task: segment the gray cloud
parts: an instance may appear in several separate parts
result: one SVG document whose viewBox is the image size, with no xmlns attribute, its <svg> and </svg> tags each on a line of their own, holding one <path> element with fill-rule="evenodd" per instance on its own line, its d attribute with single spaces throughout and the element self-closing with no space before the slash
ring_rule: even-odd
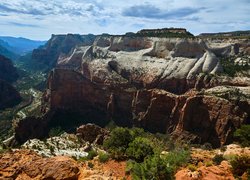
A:
<svg viewBox="0 0 250 180">
<path fill-rule="evenodd" d="M 144 5 L 138 5 L 132 6 L 123 10 L 122 15 L 126 16 L 135 17 L 145 18 L 156 19 L 172 19 L 183 18 L 190 15 L 197 13 L 201 10 L 204 9 L 203 7 L 199 8 L 192 8 L 188 7 L 176 9 L 166 10 L 161 9 L 150 4 L 146 4 Z"/>
</svg>

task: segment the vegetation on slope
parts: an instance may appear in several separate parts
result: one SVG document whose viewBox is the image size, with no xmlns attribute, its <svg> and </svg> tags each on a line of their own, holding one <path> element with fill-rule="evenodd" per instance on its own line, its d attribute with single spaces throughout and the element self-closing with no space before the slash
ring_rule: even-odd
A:
<svg viewBox="0 0 250 180">
<path fill-rule="evenodd" d="M 104 142 L 104 147 L 110 154 L 112 158 L 119 160 L 127 160 L 127 172 L 132 174 L 133 179 L 173 179 L 174 175 L 178 168 L 186 164 L 190 156 L 190 153 L 188 147 L 187 149 L 173 145 L 170 139 L 160 135 L 154 135 L 146 132 L 142 129 L 136 128 L 131 129 L 118 127 L 112 130 L 110 137 Z M 172 150 L 170 152 L 162 153 L 167 150 Z"/>
</svg>

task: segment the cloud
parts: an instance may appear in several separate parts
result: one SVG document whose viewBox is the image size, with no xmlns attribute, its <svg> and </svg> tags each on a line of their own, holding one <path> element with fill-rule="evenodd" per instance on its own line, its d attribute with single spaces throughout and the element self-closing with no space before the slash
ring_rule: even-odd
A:
<svg viewBox="0 0 250 180">
<path fill-rule="evenodd" d="M 204 9 L 203 7 L 199 8 L 194 8 L 186 7 L 177 9 L 173 9 L 169 10 L 161 9 L 153 5 L 149 4 L 144 4 L 146 5 L 138 5 L 132 6 L 123 10 L 122 15 L 126 16 L 135 17 L 145 18 L 162 19 L 174 19 L 186 17 L 193 14 L 197 13 L 201 10 Z"/>
<path fill-rule="evenodd" d="M 182 27 L 188 29 L 191 33 L 198 34 L 202 32 L 215 32 L 222 31 L 245 30 L 250 29 L 250 23 L 249 19 L 250 5 L 249 7 L 250 0 L 220 0 L 187 0 L 183 1 L 177 0 L 156 0 L 152 1 L 146 0 L 116 0 L 118 1 L 110 0 L 7 0 L 9 1 L 0 0 L 0 23 L 1 35 L 22 36 L 35 39 L 48 39 L 51 34 L 58 34 L 75 33 L 86 34 L 90 33 L 97 34 L 107 33 L 114 34 L 123 34 L 127 32 L 136 32 L 141 29 L 148 28 Z"/>
<path fill-rule="evenodd" d="M 29 24 L 22 23 L 12 22 L 8 22 L 9 25 L 12 25 L 20 27 L 29 27 L 36 28 L 40 28 L 40 26 L 39 25 Z"/>
<path fill-rule="evenodd" d="M 35 0 L 28 1 L 16 0 L 12 0 L 14 1 L 6 2 L 0 2 L 0 10 L 1 12 L 10 13 L 23 14 L 36 16 L 57 15 L 61 15 L 80 16 L 84 16 L 89 12 L 93 13 L 94 15 L 97 11 L 101 10 L 98 7 L 93 4 L 89 3 L 77 2 L 71 0 L 60 2 L 62 1 L 55 0 L 53 1 L 49 0 L 33 1 Z"/>
</svg>

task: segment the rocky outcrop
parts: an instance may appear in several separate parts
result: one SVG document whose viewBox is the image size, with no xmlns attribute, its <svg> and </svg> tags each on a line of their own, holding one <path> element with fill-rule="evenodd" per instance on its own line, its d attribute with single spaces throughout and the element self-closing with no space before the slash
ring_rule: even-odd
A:
<svg viewBox="0 0 250 180">
<path fill-rule="evenodd" d="M 24 150 L 17 150 L 17 151 L 6 153 L 0 155 L 0 179 L 23 179 L 27 180 L 36 179 L 43 179 L 66 180 L 77 180 L 80 173 L 80 170 L 78 165 L 72 158 L 59 156 L 51 158 L 43 158 L 32 151 Z"/>
<path fill-rule="evenodd" d="M 108 137 L 109 133 L 109 131 L 94 124 L 85 124 L 87 125 L 83 125 L 78 128 L 77 129 L 76 134 L 78 138 L 84 140 L 82 141 L 87 141 L 92 144 L 92 143 L 101 145 L 106 138 Z"/>
<path fill-rule="evenodd" d="M 5 81 L 2 81 L 0 78 L 0 110 L 3 109 L 11 107 L 18 104 L 21 100 L 21 96 L 20 95 L 12 85 Z"/>
</svg>

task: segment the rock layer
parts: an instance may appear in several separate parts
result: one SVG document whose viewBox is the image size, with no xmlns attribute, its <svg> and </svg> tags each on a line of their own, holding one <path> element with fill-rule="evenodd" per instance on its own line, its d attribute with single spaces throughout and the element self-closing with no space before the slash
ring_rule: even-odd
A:
<svg viewBox="0 0 250 180">
<path fill-rule="evenodd" d="M 181 134 L 186 134 L 195 143 L 211 142 L 215 147 L 227 143 L 231 140 L 232 132 L 246 120 L 247 114 L 237 106 L 229 102 L 228 100 L 213 96 L 207 96 L 195 94 L 179 95 L 172 94 L 164 90 L 154 89 L 136 89 L 132 87 L 120 86 L 115 87 L 99 84 L 92 82 L 79 73 L 69 70 L 63 70 L 55 69 L 51 74 L 48 83 L 49 87 L 44 98 L 49 106 L 50 110 L 76 110 L 84 115 L 97 112 L 102 112 L 102 116 L 103 120 L 108 119 L 112 119 L 119 124 L 128 126 L 135 125 L 146 129 L 153 132 L 170 133 L 179 138 L 185 138 Z"/>
</svg>

